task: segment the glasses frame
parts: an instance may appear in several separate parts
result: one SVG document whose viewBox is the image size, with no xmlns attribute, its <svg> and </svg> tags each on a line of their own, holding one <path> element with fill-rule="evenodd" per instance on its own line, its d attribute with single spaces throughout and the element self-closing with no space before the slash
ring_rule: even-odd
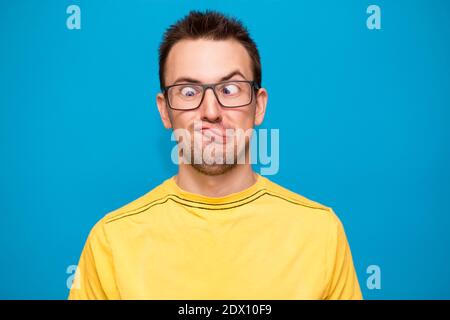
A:
<svg viewBox="0 0 450 320">
<path fill-rule="evenodd" d="M 168 86 L 162 88 L 163 90 L 163 94 L 168 105 L 171 109 L 181 111 L 189 111 L 197 109 L 200 107 L 204 99 L 205 95 L 207 89 L 212 89 L 213 92 L 216 99 L 221 106 L 225 108 L 236 108 L 243 107 L 249 105 L 253 102 L 253 89 L 256 93 L 260 88 L 259 85 L 253 80 L 227 80 L 229 81 L 224 81 L 217 83 L 204 84 L 194 83 L 181 83 Z M 227 106 L 223 105 L 218 97 L 215 89 L 217 85 L 222 85 L 228 83 L 234 83 L 236 82 L 243 83 L 247 83 L 251 85 L 252 92 L 250 102 L 246 104 L 237 106 Z M 173 87 L 180 86 L 183 85 L 191 85 L 195 86 L 202 87 L 202 96 L 200 101 L 197 107 L 193 108 L 185 109 L 173 108 L 170 103 L 170 100 L 168 96 L 168 90 Z"/>
</svg>

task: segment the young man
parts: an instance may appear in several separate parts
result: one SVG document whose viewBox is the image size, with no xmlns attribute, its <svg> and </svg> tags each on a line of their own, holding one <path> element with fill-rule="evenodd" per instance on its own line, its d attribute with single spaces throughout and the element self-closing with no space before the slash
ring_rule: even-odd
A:
<svg viewBox="0 0 450 320">
<path fill-rule="evenodd" d="M 250 131 L 263 121 L 268 97 L 267 92 L 261 85 L 261 67 L 258 49 L 241 22 L 216 12 L 192 12 L 167 30 L 160 48 L 160 79 L 162 91 L 155 99 L 164 126 L 177 132 L 179 147 L 179 170 L 177 175 L 170 178 L 140 198 L 105 216 L 93 227 L 83 250 L 69 298 L 74 299 L 362 299 L 361 293 L 343 226 L 332 209 L 285 189 L 253 171 L 249 159 L 249 135 L 236 133 Z"/>
</svg>

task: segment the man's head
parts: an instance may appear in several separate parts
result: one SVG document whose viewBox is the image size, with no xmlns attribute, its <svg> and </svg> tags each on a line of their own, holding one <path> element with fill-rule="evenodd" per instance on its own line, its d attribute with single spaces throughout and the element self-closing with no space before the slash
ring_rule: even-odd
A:
<svg viewBox="0 0 450 320">
<path fill-rule="evenodd" d="M 226 17 L 218 12 L 205 12 L 192 12 L 167 30 L 159 50 L 160 82 L 162 93 L 157 94 L 157 104 L 164 126 L 176 130 L 182 129 L 190 133 L 190 153 L 181 155 L 196 169 L 204 174 L 213 175 L 221 174 L 233 168 L 242 154 L 249 155 L 249 136 L 236 136 L 228 139 L 224 138 L 226 131 L 237 130 L 248 133 L 254 126 L 262 123 L 267 101 L 267 91 L 261 87 L 261 67 L 259 54 L 255 44 L 242 24 L 235 19 Z M 233 163 L 222 163 L 206 159 L 210 153 L 202 151 L 214 145 L 214 160 L 219 154 L 228 159 L 232 155 Z M 203 155 L 201 163 L 195 163 L 193 157 L 196 152 Z M 213 87 L 202 87 L 201 84 L 219 84 Z M 201 122 L 199 130 L 195 129 L 195 123 Z"/>
</svg>

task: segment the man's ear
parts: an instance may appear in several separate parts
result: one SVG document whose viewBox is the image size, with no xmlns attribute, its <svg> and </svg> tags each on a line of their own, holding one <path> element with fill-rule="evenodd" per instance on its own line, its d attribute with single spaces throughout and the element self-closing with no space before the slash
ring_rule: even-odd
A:
<svg viewBox="0 0 450 320">
<path fill-rule="evenodd" d="M 172 124 L 170 118 L 169 111 L 166 105 L 166 101 L 163 94 L 162 93 L 158 93 L 156 97 L 156 101 L 159 113 L 162 121 L 165 128 L 168 129 L 172 128 Z"/>
<path fill-rule="evenodd" d="M 257 91 L 256 96 L 256 103 L 255 116 L 254 125 L 257 126 L 261 125 L 263 121 L 266 110 L 266 107 L 268 99 L 268 94 L 266 90 L 267 89 L 261 88 Z"/>
</svg>

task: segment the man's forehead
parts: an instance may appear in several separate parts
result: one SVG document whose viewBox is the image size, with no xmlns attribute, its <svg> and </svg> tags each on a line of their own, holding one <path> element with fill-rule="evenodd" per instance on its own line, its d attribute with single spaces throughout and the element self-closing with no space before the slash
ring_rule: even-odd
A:
<svg viewBox="0 0 450 320">
<path fill-rule="evenodd" d="M 248 80 L 252 80 L 252 64 L 250 56 L 244 46 L 235 40 L 219 40 L 198 39 L 194 40 L 182 40 L 176 43 L 169 52 L 165 67 L 166 83 L 170 84 L 180 78 L 189 78 L 196 79 L 202 82 L 213 82 L 218 81 L 225 76 L 237 70 Z"/>
</svg>

